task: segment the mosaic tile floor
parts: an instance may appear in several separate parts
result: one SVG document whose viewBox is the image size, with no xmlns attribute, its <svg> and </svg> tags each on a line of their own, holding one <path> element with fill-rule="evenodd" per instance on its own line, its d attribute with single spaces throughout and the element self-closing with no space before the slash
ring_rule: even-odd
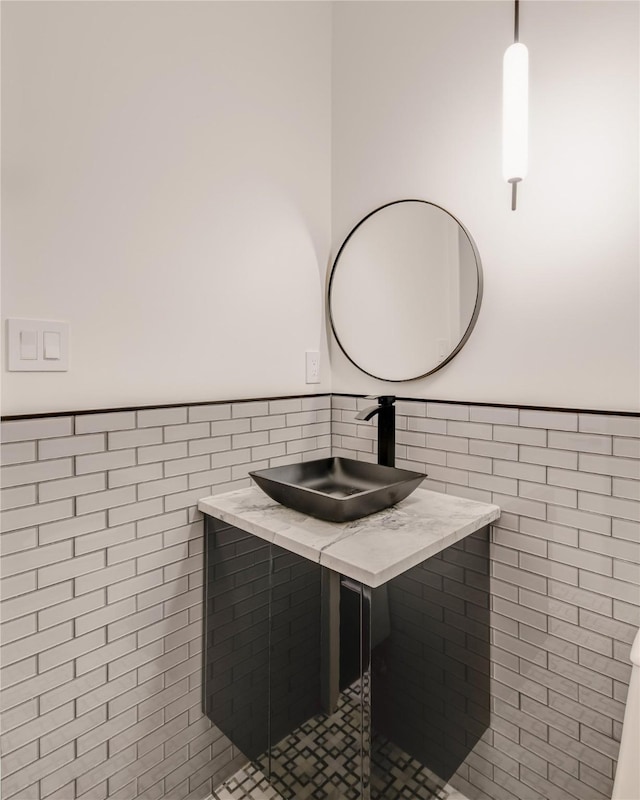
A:
<svg viewBox="0 0 640 800">
<path fill-rule="evenodd" d="M 322 715 L 312 718 L 272 748 L 271 779 L 267 779 L 263 771 L 268 769 L 267 762 L 249 763 L 214 791 L 212 800 L 359 800 L 359 694 L 353 688 L 344 693 L 334 714 L 329 717 Z M 379 737 L 374 737 L 371 796 L 386 800 L 467 800 L 450 786 L 440 787 L 432 773 L 389 741 Z"/>
</svg>

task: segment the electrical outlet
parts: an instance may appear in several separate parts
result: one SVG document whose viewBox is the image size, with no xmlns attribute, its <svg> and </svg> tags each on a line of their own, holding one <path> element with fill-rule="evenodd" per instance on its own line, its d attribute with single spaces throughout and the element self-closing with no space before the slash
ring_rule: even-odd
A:
<svg viewBox="0 0 640 800">
<path fill-rule="evenodd" d="M 306 384 L 320 383 L 320 353 L 317 351 L 306 351 Z"/>
</svg>

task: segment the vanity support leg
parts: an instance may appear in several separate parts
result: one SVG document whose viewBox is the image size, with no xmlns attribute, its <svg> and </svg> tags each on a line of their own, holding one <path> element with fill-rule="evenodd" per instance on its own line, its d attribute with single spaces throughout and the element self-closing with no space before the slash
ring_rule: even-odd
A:
<svg viewBox="0 0 640 800">
<path fill-rule="evenodd" d="M 371 700 L 372 679 L 371 670 L 371 628 L 372 592 L 371 588 L 361 584 L 361 623 L 360 627 L 361 637 L 361 666 L 362 670 L 361 687 L 361 800 L 370 800 L 372 727 Z"/>
<path fill-rule="evenodd" d="M 343 576 L 341 580 L 341 586 L 345 589 L 354 594 L 358 609 L 357 620 L 357 630 L 352 632 L 357 638 L 359 653 L 359 677 L 352 685 L 359 683 L 359 719 L 360 737 L 359 760 L 360 784 L 360 800 L 370 800 L 371 750 L 372 735 L 371 728 L 372 721 L 371 708 L 371 611 L 372 589 L 364 584 Z"/>
<path fill-rule="evenodd" d="M 340 574 L 322 567 L 322 619 L 321 628 L 322 632 L 321 657 L 321 688 L 322 708 L 325 714 L 330 715 L 336 711 L 339 695 L 339 674 L 340 660 L 339 649 L 340 627 Z"/>
</svg>

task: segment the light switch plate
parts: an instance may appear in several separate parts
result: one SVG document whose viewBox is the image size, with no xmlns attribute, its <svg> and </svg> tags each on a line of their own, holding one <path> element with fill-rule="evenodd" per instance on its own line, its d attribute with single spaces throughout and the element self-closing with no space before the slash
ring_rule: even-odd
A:
<svg viewBox="0 0 640 800">
<path fill-rule="evenodd" d="M 68 371 L 69 357 L 69 324 L 65 322 L 14 318 L 7 320 L 7 337 L 8 352 L 7 367 L 8 371 Z M 25 347 L 26 342 L 30 343 L 35 341 L 35 347 Z M 48 346 L 45 353 L 45 336 Z M 56 353 L 56 342 L 59 348 Z"/>
</svg>

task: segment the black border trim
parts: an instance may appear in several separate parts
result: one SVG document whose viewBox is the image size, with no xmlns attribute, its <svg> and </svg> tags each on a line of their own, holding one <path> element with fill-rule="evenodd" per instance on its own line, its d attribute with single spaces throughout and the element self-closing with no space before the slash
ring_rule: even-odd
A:
<svg viewBox="0 0 640 800">
<path fill-rule="evenodd" d="M 437 398 L 423 398 L 396 396 L 396 401 L 419 402 L 428 402 L 455 405 L 463 405 L 481 407 L 514 408 L 517 409 L 571 413 L 594 414 L 613 416 L 640 417 L 640 412 L 630 411 L 601 410 L 595 409 L 563 407 L 529 405 L 525 404 L 490 402 L 469 401 L 461 400 L 449 400 Z M 372 396 L 363 394 L 333 392 L 332 395 L 338 397 L 345 397 L 366 398 Z"/>
<path fill-rule="evenodd" d="M 372 396 L 363 394 L 339 392 L 321 392 L 323 393 L 282 395 L 267 397 L 246 398 L 147 405 L 51 412 L 28 414 L 2 415 L 1 421 L 9 421 L 66 416 L 79 416 L 165 408 L 190 407 L 236 403 L 260 402 L 321 397 L 341 397 L 366 398 Z M 517 409 L 572 413 L 595 414 L 607 416 L 640 417 L 640 412 L 547 406 L 509 403 L 451 400 L 436 398 L 422 398 L 397 396 L 395 400 L 411 402 L 428 402 L 455 405 L 462 405 L 482 407 L 513 408 Z"/>
<path fill-rule="evenodd" d="M 293 399 L 332 396 L 330 392 L 321 392 L 323 393 L 284 395 L 279 395 L 268 397 L 259 397 L 205 401 L 157 404 L 91 409 L 75 410 L 26 414 L 4 415 L 0 417 L 0 421 L 8 421 L 65 416 L 77 416 L 157 409 L 185 407 L 191 407 L 237 403 L 261 402 Z"/>
</svg>

